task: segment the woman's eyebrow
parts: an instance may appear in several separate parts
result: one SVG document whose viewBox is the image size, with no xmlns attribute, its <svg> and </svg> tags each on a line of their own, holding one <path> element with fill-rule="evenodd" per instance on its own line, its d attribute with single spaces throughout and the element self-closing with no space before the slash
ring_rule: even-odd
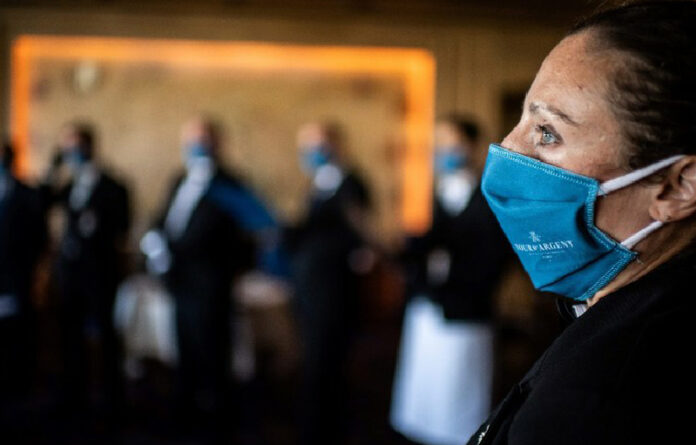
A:
<svg viewBox="0 0 696 445">
<path fill-rule="evenodd" d="M 566 123 L 573 126 L 578 126 L 579 124 L 575 121 L 568 115 L 557 108 L 549 105 L 531 102 L 528 107 L 529 112 L 533 114 L 538 114 L 539 109 L 542 109 L 556 116 Z"/>
</svg>

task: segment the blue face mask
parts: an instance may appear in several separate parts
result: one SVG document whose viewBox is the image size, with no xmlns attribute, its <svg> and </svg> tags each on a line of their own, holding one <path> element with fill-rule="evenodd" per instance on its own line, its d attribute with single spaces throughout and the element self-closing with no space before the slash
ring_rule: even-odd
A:
<svg viewBox="0 0 696 445">
<path fill-rule="evenodd" d="M 457 151 L 445 151 L 437 150 L 434 159 L 434 165 L 436 172 L 441 174 L 452 173 L 465 166 L 467 162 L 467 157 L 463 154 Z"/>
<path fill-rule="evenodd" d="M 210 147 L 205 143 L 198 142 L 194 143 L 188 144 L 184 147 L 184 153 L 185 161 L 195 159 L 206 158 L 210 157 Z"/>
<path fill-rule="evenodd" d="M 630 249 L 664 224 L 656 221 L 622 242 L 615 241 L 593 224 L 596 198 L 639 181 L 676 162 L 684 156 L 675 156 L 600 184 L 597 180 L 550 165 L 491 144 L 482 180 L 482 191 L 536 289 L 551 292 L 582 301 L 591 297 L 615 278 L 638 255 Z"/>
<path fill-rule="evenodd" d="M 330 161 L 330 157 L 328 153 L 330 152 L 329 148 L 323 145 L 318 145 L 302 151 L 300 162 L 303 169 L 304 170 L 309 173 L 313 173 L 321 167 L 329 163 Z"/>
<path fill-rule="evenodd" d="M 194 143 L 186 144 L 183 149 L 184 164 L 185 164 L 188 174 L 201 175 L 208 176 L 214 169 L 215 163 L 211 155 L 211 148 L 208 144 L 200 142 L 196 142 Z"/>
<path fill-rule="evenodd" d="M 78 169 L 84 165 L 87 161 L 87 159 L 82 152 L 78 146 L 75 146 L 66 151 L 65 158 L 66 163 L 70 168 L 74 169 Z"/>
</svg>

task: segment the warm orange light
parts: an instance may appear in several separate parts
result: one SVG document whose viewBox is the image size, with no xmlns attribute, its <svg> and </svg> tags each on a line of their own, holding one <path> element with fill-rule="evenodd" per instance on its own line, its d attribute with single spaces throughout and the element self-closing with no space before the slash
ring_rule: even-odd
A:
<svg viewBox="0 0 696 445">
<path fill-rule="evenodd" d="M 249 71 L 316 72 L 331 74 L 376 74 L 396 76 L 403 81 L 406 99 L 405 151 L 402 162 L 402 218 L 404 229 L 411 232 L 420 232 L 429 225 L 430 215 L 431 178 L 430 157 L 434 101 L 435 63 L 429 52 L 420 49 L 326 46 L 307 46 L 253 43 L 121 38 L 43 36 L 21 36 L 14 41 L 12 48 L 11 108 L 11 129 L 17 149 L 18 173 L 27 173 L 29 162 L 30 73 L 32 63 L 39 58 L 111 61 L 129 61 L 158 62 L 166 65 L 211 68 L 226 68 Z"/>
</svg>

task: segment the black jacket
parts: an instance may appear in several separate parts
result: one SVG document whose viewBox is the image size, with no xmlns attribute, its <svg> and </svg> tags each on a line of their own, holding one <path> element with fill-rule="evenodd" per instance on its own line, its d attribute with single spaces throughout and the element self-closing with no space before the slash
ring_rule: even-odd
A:
<svg viewBox="0 0 696 445">
<path fill-rule="evenodd" d="M 361 243 L 360 235 L 355 230 L 350 220 L 351 209 L 367 209 L 370 205 L 370 198 L 368 190 L 360 176 L 354 172 L 348 172 L 337 189 L 329 196 L 324 196 L 319 192 L 314 192 L 309 198 L 309 204 L 307 213 L 297 226 L 286 229 L 285 240 L 288 249 L 294 253 L 317 247 L 319 251 L 325 246 L 328 250 L 328 245 L 340 245 L 349 249 L 353 248 Z"/>
<path fill-rule="evenodd" d="M 696 374 L 696 365 L 689 352 L 694 336 L 691 323 L 694 312 L 694 278 L 696 274 L 696 255 L 690 254 L 675 258 L 639 280 L 601 299 L 583 315 L 571 323 L 537 362 L 522 381 L 516 385 L 483 426 L 471 439 L 469 444 L 541 445 L 546 444 L 664 444 L 691 443 L 693 431 L 691 424 L 693 415 L 691 382 Z"/>
<path fill-rule="evenodd" d="M 59 283 L 65 298 L 88 297 L 96 305 L 95 309 L 109 310 L 109 300 L 113 299 L 117 285 L 124 275 L 125 263 L 123 247 L 126 241 L 130 223 L 130 212 L 129 193 L 125 186 L 104 171 L 100 171 L 98 179 L 88 199 L 81 209 L 75 210 L 69 206 L 69 197 L 74 184 L 70 184 L 54 195 L 46 186 L 44 192 L 51 204 L 58 204 L 65 209 L 67 217 L 65 229 L 61 240 L 56 264 Z"/>
<path fill-rule="evenodd" d="M 21 182 L 14 179 L 9 179 L 9 188 L 7 194 L 0 201 L 0 294 L 10 294 L 17 297 L 21 306 L 20 310 L 26 308 L 33 280 L 35 264 L 46 240 L 46 225 L 40 197 L 38 191 L 27 186 Z"/>
<path fill-rule="evenodd" d="M 6 416 L 5 406 L 11 410 L 16 410 L 15 406 L 10 404 L 3 406 L 3 402 L 9 400 L 8 396 L 23 394 L 31 385 L 35 360 L 36 317 L 30 300 L 36 264 L 46 239 L 46 227 L 39 192 L 12 178 L 6 177 L 6 191 L 0 198 L 0 293 L 2 297 L 4 309 L 0 321 L 0 426 L 5 432 L 11 421 L 6 424 L 3 417 L 12 419 L 16 416 Z"/>
<path fill-rule="evenodd" d="M 510 246 L 478 186 L 465 209 L 455 215 L 451 215 L 445 211 L 436 197 L 433 203 L 433 219 L 431 227 L 423 237 L 411 239 L 403 257 L 405 263 L 409 287 L 409 295 L 425 295 L 442 306 L 445 317 L 449 319 L 487 321 L 492 317 L 491 295 L 499 281 L 507 261 L 511 256 Z M 441 283 L 433 283 L 428 275 L 427 267 L 428 257 L 436 250 L 446 253 L 450 260 L 449 273 Z"/>
<path fill-rule="evenodd" d="M 300 312 L 304 315 L 306 323 L 315 323 L 319 326 L 338 325 L 354 318 L 357 314 L 357 294 L 358 278 L 350 266 L 350 254 L 364 242 L 351 220 L 351 214 L 367 210 L 370 203 L 369 193 L 361 178 L 356 173 L 348 172 L 336 191 L 326 197 L 316 191 L 310 198 L 308 213 L 297 226 L 286 230 L 284 239 L 291 257 L 293 278 Z"/>
<path fill-rule="evenodd" d="M 181 236 L 176 239 L 169 239 L 169 247 L 172 254 L 172 265 L 165 278 L 168 287 L 176 297 L 186 296 L 192 298 L 229 299 L 232 283 L 235 277 L 252 263 L 254 250 L 251 238 L 241 227 L 234 215 L 218 200 L 213 198 L 214 193 L 227 187 L 233 188 L 241 186 L 239 180 L 230 174 L 218 169 L 211 180 L 209 187 L 196 205 Z M 181 174 L 172 187 L 165 207 L 156 224 L 162 229 L 172 202 L 183 179 Z"/>
</svg>

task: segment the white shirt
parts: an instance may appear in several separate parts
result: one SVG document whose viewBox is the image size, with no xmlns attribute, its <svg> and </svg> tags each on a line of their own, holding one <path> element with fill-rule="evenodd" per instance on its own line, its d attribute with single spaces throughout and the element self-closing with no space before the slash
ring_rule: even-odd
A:
<svg viewBox="0 0 696 445">
<path fill-rule="evenodd" d="M 320 167 L 317 169 L 313 179 L 313 186 L 315 190 L 320 196 L 329 197 L 335 193 L 341 185 L 345 176 L 341 168 L 334 164 L 330 163 Z"/>
<path fill-rule="evenodd" d="M 81 167 L 75 176 L 73 185 L 70 191 L 69 200 L 68 202 L 71 209 L 76 211 L 81 209 L 86 205 L 99 179 L 100 175 L 99 171 L 93 163 L 87 163 Z"/>
<path fill-rule="evenodd" d="M 182 235 L 188 224 L 191 216 L 196 206 L 207 190 L 213 175 L 214 167 L 211 160 L 204 158 L 190 161 L 187 166 L 187 175 L 178 188 L 174 198 L 167 214 L 164 225 L 165 231 L 170 239 L 177 239 Z"/>
<path fill-rule="evenodd" d="M 446 212 L 453 216 L 458 214 L 466 208 L 476 187 L 478 179 L 474 173 L 467 169 L 461 169 L 455 172 L 441 175 L 437 178 L 436 187 L 436 195 Z"/>
</svg>

